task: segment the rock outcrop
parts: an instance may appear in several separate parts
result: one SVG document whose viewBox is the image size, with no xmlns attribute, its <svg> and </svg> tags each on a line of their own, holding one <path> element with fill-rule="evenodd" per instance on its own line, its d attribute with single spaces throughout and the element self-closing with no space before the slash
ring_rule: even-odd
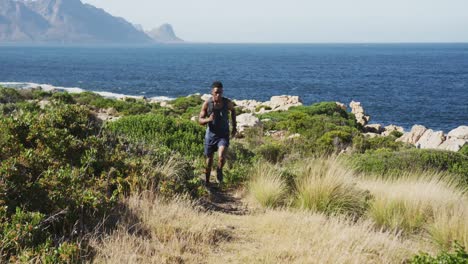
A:
<svg viewBox="0 0 468 264">
<path fill-rule="evenodd" d="M 396 140 L 396 141 L 410 144 L 415 145 L 425 132 L 426 132 L 427 128 L 421 125 L 414 125 L 411 130 L 411 131 L 406 133 Z"/>
<path fill-rule="evenodd" d="M 441 131 L 434 131 L 423 126 L 419 125 L 414 125 L 411 131 L 406 133 L 396 141 L 408 143 L 414 145 L 419 148 L 426 149 L 436 149 L 453 151 L 457 151 L 461 149 L 468 141 L 468 126 L 461 126 L 451 131 L 446 135 Z"/>
<path fill-rule="evenodd" d="M 245 111 L 252 112 L 252 113 L 256 111 L 256 109 L 260 104 L 261 106 L 261 102 L 254 100 L 233 100 L 234 104 L 239 107 L 243 109 Z"/>
<path fill-rule="evenodd" d="M 434 131 L 431 129 L 427 129 L 424 133 L 416 143 L 416 147 L 424 149 L 437 149 L 445 140 L 445 136 L 443 132 L 444 131 Z"/>
<path fill-rule="evenodd" d="M 272 96 L 270 100 L 261 104 L 271 109 L 271 110 L 268 111 L 285 111 L 294 106 L 299 106 L 303 105 L 301 100 L 299 96 L 280 95 L 282 96 Z"/>
<path fill-rule="evenodd" d="M 238 115 L 236 119 L 237 123 L 237 130 L 241 135 L 247 128 L 254 127 L 260 127 L 263 125 L 262 124 L 259 119 L 252 114 L 250 113 L 243 113 L 245 114 Z"/>
<path fill-rule="evenodd" d="M 452 130 L 447 134 L 447 138 L 450 139 L 457 139 L 468 140 L 468 126 L 460 126 Z"/>
<path fill-rule="evenodd" d="M 358 123 L 364 126 L 369 122 L 370 118 L 370 116 L 366 115 L 364 110 L 360 102 L 351 101 L 350 105 L 351 109 L 351 111 L 355 116 Z"/>
</svg>

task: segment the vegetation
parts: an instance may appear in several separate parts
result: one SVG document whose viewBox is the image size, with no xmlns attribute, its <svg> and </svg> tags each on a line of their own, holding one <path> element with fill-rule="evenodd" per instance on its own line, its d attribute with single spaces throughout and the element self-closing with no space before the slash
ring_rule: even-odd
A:
<svg viewBox="0 0 468 264">
<path fill-rule="evenodd" d="M 178 98 L 163 106 L 140 99 L 113 100 L 88 92 L 76 94 L 0 88 L 0 213 L 0 262 L 70 263 L 93 262 L 125 263 L 132 262 L 183 263 L 218 262 L 221 258 L 243 263 L 270 263 L 277 262 L 300 263 L 325 260 L 331 263 L 353 262 L 374 263 L 465 263 L 468 244 L 468 158 L 467 145 L 457 153 L 453 152 L 417 149 L 394 140 L 402 135 L 394 133 L 386 137 L 369 138 L 364 136 L 353 115 L 330 102 L 292 108 L 288 111 L 261 114 L 259 119 L 269 119 L 262 128 L 248 129 L 240 139 L 232 139 L 224 172 L 226 185 L 215 188 L 221 193 L 235 192 L 252 198 L 241 216 L 213 212 L 209 206 L 217 192 L 202 186 L 200 178 L 204 167 L 203 146 L 205 128 L 190 120 L 194 116 L 198 115 L 202 102 L 198 95 Z M 97 114 L 103 111 L 119 118 L 111 121 L 100 120 Z"/>
</svg>

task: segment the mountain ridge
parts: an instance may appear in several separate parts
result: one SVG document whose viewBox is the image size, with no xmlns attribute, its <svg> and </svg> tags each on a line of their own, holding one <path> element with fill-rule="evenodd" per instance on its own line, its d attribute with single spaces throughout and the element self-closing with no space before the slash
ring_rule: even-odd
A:
<svg viewBox="0 0 468 264">
<path fill-rule="evenodd" d="M 113 16 L 102 9 L 89 4 L 85 4 L 78 0 L 0 0 L 0 42 L 53 43 L 102 43 L 125 44 L 148 44 L 156 42 L 171 42 L 149 35 L 142 31 L 135 28 L 133 24 L 120 17 Z M 177 38 L 177 42 L 182 41 Z"/>
</svg>

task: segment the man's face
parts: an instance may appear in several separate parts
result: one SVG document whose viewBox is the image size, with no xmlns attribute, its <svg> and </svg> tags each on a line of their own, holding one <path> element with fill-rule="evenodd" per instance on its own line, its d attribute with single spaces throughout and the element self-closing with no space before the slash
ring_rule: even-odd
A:
<svg viewBox="0 0 468 264">
<path fill-rule="evenodd" d="M 214 101 L 216 102 L 220 102 L 222 97 L 223 91 L 223 89 L 222 88 L 218 88 L 216 87 L 212 89 L 212 94 L 211 92 Z"/>
</svg>

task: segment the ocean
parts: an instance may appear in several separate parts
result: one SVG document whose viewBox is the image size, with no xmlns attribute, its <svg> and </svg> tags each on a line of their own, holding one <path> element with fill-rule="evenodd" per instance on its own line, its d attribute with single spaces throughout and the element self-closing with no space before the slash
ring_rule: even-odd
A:
<svg viewBox="0 0 468 264">
<path fill-rule="evenodd" d="M 299 95 L 306 105 L 324 101 L 338 101 L 348 105 L 351 100 L 359 101 L 371 118 L 371 122 L 385 125 L 394 124 L 402 126 L 408 131 L 415 123 L 446 132 L 461 125 L 468 125 L 468 44 L 196 44 L 113 47 L 93 46 L 20 46 L 6 45 L 0 46 L 0 85 L 20 87 L 36 84 L 138 96 L 172 98 L 197 93 L 209 93 L 211 81 L 218 80 L 224 82 L 225 96 L 235 99 L 253 99 L 264 101 L 275 95 Z"/>
</svg>

